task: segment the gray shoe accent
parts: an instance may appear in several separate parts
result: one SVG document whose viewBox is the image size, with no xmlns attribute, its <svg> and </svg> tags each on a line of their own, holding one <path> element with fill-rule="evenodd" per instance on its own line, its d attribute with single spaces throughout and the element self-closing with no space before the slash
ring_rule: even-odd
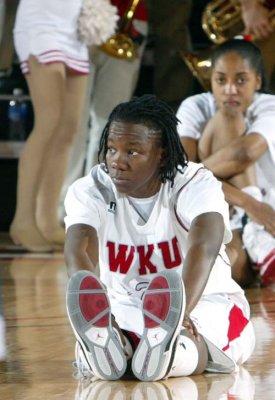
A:
<svg viewBox="0 0 275 400">
<path fill-rule="evenodd" d="M 203 337 L 207 346 L 209 355 L 209 359 L 205 370 L 208 372 L 217 373 L 230 373 L 236 370 L 236 365 L 234 361 L 215 345 L 210 341 L 207 338 Z"/>
<path fill-rule="evenodd" d="M 153 381 L 162 379 L 167 376 L 172 366 L 177 340 L 182 324 L 185 307 L 185 295 L 182 278 L 176 271 L 166 271 L 157 275 L 152 281 L 144 294 L 142 308 L 145 321 L 145 316 L 149 317 L 156 322 L 156 327 L 145 327 L 139 344 L 134 354 L 132 361 L 132 369 L 135 376 L 142 381 Z M 156 316 L 145 309 L 144 304 L 146 300 L 146 296 L 154 294 L 157 296 L 157 301 L 160 302 L 163 300 L 159 293 L 169 293 L 170 297 L 170 306 L 167 314 L 164 320 L 160 319 Z M 152 289 L 152 285 L 158 277 L 164 277 L 168 284 L 168 288 L 163 287 Z"/>
<path fill-rule="evenodd" d="M 116 334 L 112 328 L 111 319 L 111 308 L 106 290 L 96 275 L 88 271 L 77 271 L 71 278 L 68 284 L 66 300 L 67 304 L 67 311 L 69 319 L 76 337 L 80 343 L 86 360 L 94 374 L 96 376 L 102 379 L 111 380 L 115 380 L 119 379 L 124 375 L 127 365 L 125 354 Z M 96 296 L 104 294 L 107 306 L 89 321 L 83 316 L 79 302 L 80 294 L 92 295 L 96 301 Z M 80 290 L 80 286 L 84 279 L 90 277 L 100 284 L 100 288 Z M 97 326 L 97 321 L 107 315 L 107 326 Z"/>
</svg>

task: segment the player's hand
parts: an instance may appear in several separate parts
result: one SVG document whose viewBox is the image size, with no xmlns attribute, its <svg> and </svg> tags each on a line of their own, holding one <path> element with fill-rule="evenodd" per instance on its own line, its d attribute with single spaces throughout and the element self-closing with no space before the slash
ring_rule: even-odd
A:
<svg viewBox="0 0 275 400">
<path fill-rule="evenodd" d="M 197 329 L 195 325 L 189 315 L 185 314 L 184 317 L 182 325 L 186 328 L 191 335 L 193 335 L 198 342 L 200 341 L 200 337 Z"/>
<path fill-rule="evenodd" d="M 272 21 L 271 21 L 268 10 L 256 0 L 248 2 L 250 4 L 243 4 L 241 9 L 242 13 L 242 17 L 245 27 L 244 35 L 251 35 L 257 40 L 261 40 L 267 38 L 273 31 Z"/>
</svg>

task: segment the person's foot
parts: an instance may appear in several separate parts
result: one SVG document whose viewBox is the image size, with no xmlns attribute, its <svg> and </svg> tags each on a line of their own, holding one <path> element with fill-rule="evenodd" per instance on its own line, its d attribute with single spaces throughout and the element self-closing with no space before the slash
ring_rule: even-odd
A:
<svg viewBox="0 0 275 400">
<path fill-rule="evenodd" d="M 275 241 L 274 237 L 257 224 L 251 221 L 245 225 L 242 237 L 243 242 L 246 250 L 252 262 L 254 262 L 257 266 L 262 283 L 265 286 L 275 283 Z"/>
<path fill-rule="evenodd" d="M 10 228 L 9 234 L 14 243 L 21 246 L 26 250 L 32 252 L 49 252 L 53 251 L 53 245 L 49 242 L 46 239 L 40 232 L 36 226 L 32 225 L 20 225 L 13 223 Z"/>
<path fill-rule="evenodd" d="M 60 226 L 59 226 L 55 228 L 45 228 L 39 227 L 40 230 L 42 234 L 46 239 L 48 242 L 53 243 L 53 245 L 59 246 L 63 246 L 65 241 L 65 229 Z"/>
<path fill-rule="evenodd" d="M 162 379 L 166 377 L 170 371 L 174 357 L 175 349 L 182 324 L 185 307 L 185 295 L 182 278 L 176 271 L 168 271 L 159 274 L 152 280 L 144 294 L 142 307 L 144 319 L 144 331 L 138 346 L 134 354 L 132 361 L 132 371 L 137 378 L 142 381 L 153 381 Z"/>
<path fill-rule="evenodd" d="M 52 243 L 59 246 L 63 246 L 65 241 L 65 229 L 61 227 L 59 227 L 51 232 L 51 233 L 46 235 L 45 237 Z"/>
<path fill-rule="evenodd" d="M 124 375 L 127 366 L 127 362 L 123 347 L 118 334 L 113 328 L 111 320 L 111 310 L 107 292 L 100 280 L 92 273 L 88 271 L 77 271 L 70 279 L 68 284 L 66 300 L 67 304 L 67 311 L 70 322 L 85 358 L 85 364 L 90 366 L 92 374 L 101 379 L 112 380 L 120 379 Z"/>
<path fill-rule="evenodd" d="M 263 261 L 262 263 L 258 264 L 259 271 L 261 279 L 262 282 L 264 286 L 268 286 L 274 284 L 275 282 L 275 249 L 273 249 L 266 257 Z"/>
</svg>

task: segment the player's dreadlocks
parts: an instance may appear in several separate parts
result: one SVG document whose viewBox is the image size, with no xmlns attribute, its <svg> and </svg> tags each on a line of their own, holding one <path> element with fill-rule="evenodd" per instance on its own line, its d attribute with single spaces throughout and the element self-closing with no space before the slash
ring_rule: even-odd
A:
<svg viewBox="0 0 275 400">
<path fill-rule="evenodd" d="M 177 130 L 177 123 L 179 122 L 172 108 L 162 101 L 156 98 L 156 96 L 147 94 L 139 97 L 133 97 L 130 101 L 122 103 L 115 107 L 110 115 L 101 137 L 98 156 L 106 165 L 107 144 L 110 126 L 112 122 L 124 122 L 138 124 L 143 124 L 154 131 L 161 136 L 161 146 L 166 149 L 166 161 L 160 172 L 162 182 L 169 180 L 173 183 L 177 171 L 182 172 L 183 168 L 187 165 L 187 156 L 181 143 L 179 137 Z"/>
</svg>

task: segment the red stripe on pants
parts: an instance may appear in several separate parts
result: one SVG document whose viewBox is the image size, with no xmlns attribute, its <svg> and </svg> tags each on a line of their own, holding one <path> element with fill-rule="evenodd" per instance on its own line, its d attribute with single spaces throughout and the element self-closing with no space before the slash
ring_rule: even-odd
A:
<svg viewBox="0 0 275 400">
<path fill-rule="evenodd" d="M 229 348 L 230 344 L 232 341 L 240 336 L 245 327 L 248 323 L 249 322 L 247 318 L 245 318 L 241 309 L 236 306 L 234 306 L 231 310 L 229 315 L 229 319 L 228 340 L 228 344 L 221 350 L 225 351 Z"/>
</svg>

